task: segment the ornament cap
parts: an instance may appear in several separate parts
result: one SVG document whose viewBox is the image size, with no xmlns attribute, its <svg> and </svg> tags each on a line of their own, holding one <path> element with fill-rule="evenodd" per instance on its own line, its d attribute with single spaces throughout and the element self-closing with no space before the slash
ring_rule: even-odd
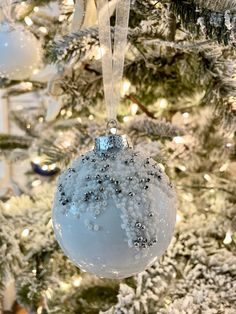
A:
<svg viewBox="0 0 236 314">
<path fill-rule="evenodd" d="M 126 135 L 105 135 L 103 136 L 97 137 L 95 140 L 95 147 L 94 149 L 95 153 L 99 153 L 111 151 L 115 151 L 124 150 L 129 148 L 129 144 Z"/>
</svg>

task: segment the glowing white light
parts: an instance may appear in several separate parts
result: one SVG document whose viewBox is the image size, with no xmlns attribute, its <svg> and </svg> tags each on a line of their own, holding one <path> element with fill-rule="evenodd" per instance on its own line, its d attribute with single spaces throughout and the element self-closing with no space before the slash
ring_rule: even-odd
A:
<svg viewBox="0 0 236 314">
<path fill-rule="evenodd" d="M 42 26 L 40 28 L 39 26 L 39 31 L 44 34 L 47 34 L 48 32 L 47 28 Z"/>
<path fill-rule="evenodd" d="M 30 82 L 22 82 L 20 85 L 23 87 L 21 88 L 28 89 L 30 90 L 33 86 L 34 85 Z"/>
<path fill-rule="evenodd" d="M 60 15 L 58 19 L 59 23 L 60 22 L 64 21 L 65 17 L 64 15 Z"/>
<path fill-rule="evenodd" d="M 128 116 L 126 116 L 123 118 L 123 122 L 127 123 L 130 119 L 130 117 Z"/>
<path fill-rule="evenodd" d="M 69 6 L 73 6 L 74 5 L 74 1 L 72 0 L 66 0 L 65 3 L 65 4 Z"/>
<path fill-rule="evenodd" d="M 60 113 L 62 116 L 66 114 L 66 110 L 64 109 L 62 109 Z"/>
<path fill-rule="evenodd" d="M 33 163 L 36 164 L 40 164 L 41 162 L 41 158 L 40 157 L 36 157 L 33 159 Z"/>
<path fill-rule="evenodd" d="M 56 164 L 54 163 L 48 166 L 49 170 L 54 170 L 56 168 Z"/>
<path fill-rule="evenodd" d="M 232 147 L 232 143 L 227 143 L 226 146 L 227 147 L 229 148 Z"/>
<path fill-rule="evenodd" d="M 32 272 L 34 274 L 36 274 L 36 269 L 33 269 Z"/>
<path fill-rule="evenodd" d="M 5 209 L 10 209 L 10 204 L 9 203 L 5 203 L 4 205 Z"/>
<path fill-rule="evenodd" d="M 34 69 L 32 74 L 35 75 L 39 72 L 39 69 Z"/>
<path fill-rule="evenodd" d="M 47 171 L 48 169 L 48 165 L 43 165 L 42 168 L 43 171 Z"/>
<path fill-rule="evenodd" d="M 71 141 L 67 140 L 65 140 L 62 145 L 63 147 L 67 148 L 71 146 Z"/>
<path fill-rule="evenodd" d="M 62 290 L 67 291 L 71 288 L 71 285 L 67 283 L 63 282 L 60 282 L 60 286 Z"/>
<path fill-rule="evenodd" d="M 168 102 L 165 98 L 161 98 L 159 101 L 159 105 L 161 109 L 162 108 L 163 109 L 168 107 Z"/>
<path fill-rule="evenodd" d="M 80 123 L 82 123 L 82 119 L 79 117 L 78 116 L 77 121 Z"/>
<path fill-rule="evenodd" d="M 94 117 L 91 113 L 88 118 L 90 119 L 88 120 L 94 120 Z"/>
<path fill-rule="evenodd" d="M 226 171 L 228 167 L 228 164 L 226 163 L 224 164 L 220 167 L 219 171 L 222 172 Z"/>
<path fill-rule="evenodd" d="M 27 124 L 26 128 L 29 129 L 31 128 L 31 125 L 29 124 Z"/>
<path fill-rule="evenodd" d="M 37 310 L 37 314 L 42 314 L 43 310 L 43 307 L 41 306 L 39 306 Z"/>
<path fill-rule="evenodd" d="M 177 213 L 176 218 L 176 223 L 178 223 L 182 221 L 182 215 L 179 213 Z"/>
<path fill-rule="evenodd" d="M 34 7 L 33 11 L 36 12 L 40 11 L 38 10 L 40 9 L 36 6 L 37 7 Z"/>
<path fill-rule="evenodd" d="M 81 285 L 82 278 L 81 277 L 77 277 L 73 279 L 73 286 L 78 287 Z"/>
<path fill-rule="evenodd" d="M 30 17 L 26 16 L 24 19 L 25 23 L 29 26 L 32 26 L 33 24 L 33 22 Z"/>
<path fill-rule="evenodd" d="M 28 236 L 30 232 L 28 228 L 27 228 L 23 230 L 21 234 L 22 237 L 27 237 Z"/>
<path fill-rule="evenodd" d="M 204 174 L 204 176 L 203 176 L 206 181 L 209 182 L 212 180 L 212 179 L 209 174 Z"/>
<path fill-rule="evenodd" d="M 25 1 L 22 1 L 20 4 L 23 6 L 24 4 L 25 6 Z"/>
<path fill-rule="evenodd" d="M 43 117 L 39 117 L 38 121 L 41 123 L 43 123 L 44 119 Z"/>
<path fill-rule="evenodd" d="M 184 118 L 189 118 L 189 113 L 187 112 L 185 112 L 182 114 Z"/>
<path fill-rule="evenodd" d="M 36 187 L 40 185 L 41 184 L 41 180 L 36 180 L 31 183 L 32 187 Z"/>
<path fill-rule="evenodd" d="M 139 108 L 137 104 L 133 103 L 132 102 L 130 109 L 132 115 L 135 115 L 137 113 L 138 109 Z"/>
<path fill-rule="evenodd" d="M 124 97 L 130 88 L 131 85 L 130 80 L 129 82 L 126 78 L 125 80 L 123 80 L 121 88 L 121 96 Z"/>
<path fill-rule="evenodd" d="M 173 138 L 173 140 L 176 144 L 180 144 L 184 143 L 184 141 L 183 137 L 179 136 L 177 136 Z"/>
<path fill-rule="evenodd" d="M 226 235 L 223 241 L 224 244 L 226 245 L 231 243 L 232 241 L 232 235 L 231 231 L 227 231 Z"/>
<path fill-rule="evenodd" d="M 66 113 L 67 117 L 71 117 L 72 115 L 72 111 L 68 110 Z"/>
<path fill-rule="evenodd" d="M 179 165 L 178 168 L 182 171 L 184 172 L 188 169 L 183 165 Z"/>
</svg>

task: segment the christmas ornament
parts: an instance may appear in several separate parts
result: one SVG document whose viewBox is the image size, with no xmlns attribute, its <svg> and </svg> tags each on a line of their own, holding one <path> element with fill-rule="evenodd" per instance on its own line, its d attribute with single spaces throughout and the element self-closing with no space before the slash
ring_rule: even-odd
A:
<svg viewBox="0 0 236 314">
<path fill-rule="evenodd" d="M 38 151 L 34 146 L 31 149 L 31 166 L 33 171 L 37 174 L 43 176 L 50 177 L 48 176 L 53 176 L 60 171 L 59 167 L 58 166 L 55 162 L 50 162 L 49 158 L 42 152 Z"/>
<path fill-rule="evenodd" d="M 43 176 L 52 176 L 56 174 L 60 170 L 57 166 L 56 168 L 56 164 L 50 164 L 52 165 L 38 163 L 33 161 L 31 161 L 31 165 L 32 169 L 35 173 L 40 175 Z"/>
<path fill-rule="evenodd" d="M 28 30 L 19 25 L 6 23 L 2 23 L 0 26 L 0 77 L 7 78 L 11 80 L 23 80 L 29 78 L 33 74 L 34 70 L 38 69 L 41 61 L 41 44 L 32 33 Z"/>
<path fill-rule="evenodd" d="M 116 7 L 116 23 L 114 35 L 114 47 L 112 53 L 109 7 L 108 0 L 97 0 L 98 11 L 100 47 L 103 48 L 102 59 L 103 79 L 106 105 L 109 119 L 108 126 L 108 134 L 97 138 L 95 144 L 95 148 L 75 160 L 70 168 L 64 171 L 59 178 L 58 185 L 54 200 L 52 217 L 55 235 L 64 253 L 78 266 L 83 270 L 93 273 L 101 277 L 112 278 L 125 278 L 142 271 L 153 263 L 166 249 L 171 239 L 175 223 L 175 195 L 171 184 L 168 178 L 155 161 L 148 157 L 144 152 L 133 149 L 129 146 L 126 136 L 116 135 L 117 125 L 115 120 L 117 107 L 120 99 L 120 91 L 124 62 L 124 57 L 128 27 L 130 0 L 119 0 Z"/>
<path fill-rule="evenodd" d="M 139 152 L 129 147 L 125 136 L 109 135 L 97 138 L 95 149 L 76 159 L 70 168 L 65 171 L 60 177 L 54 202 L 53 215 L 53 221 L 56 238 L 67 256 L 78 266 L 83 270 L 108 278 L 121 278 L 130 276 L 143 270 L 154 262 L 166 249 L 171 239 L 175 222 L 175 199 L 173 190 L 168 178 L 154 160 L 145 156 L 144 152 Z"/>
</svg>

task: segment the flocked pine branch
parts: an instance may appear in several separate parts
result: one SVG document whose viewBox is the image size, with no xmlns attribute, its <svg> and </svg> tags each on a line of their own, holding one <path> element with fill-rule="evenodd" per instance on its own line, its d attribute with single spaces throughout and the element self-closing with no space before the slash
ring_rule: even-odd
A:
<svg viewBox="0 0 236 314">
<path fill-rule="evenodd" d="M 130 123 L 128 127 L 129 131 L 134 131 L 145 134 L 145 135 L 152 136 L 159 138 L 172 138 L 176 136 L 181 135 L 185 132 L 180 128 L 168 122 L 154 120 L 146 117 L 144 116 L 140 116 L 138 117 L 133 119 Z"/>
<path fill-rule="evenodd" d="M 183 0 L 171 1 L 171 7 L 173 11 L 181 20 L 183 26 L 193 34 L 203 35 L 207 38 L 215 40 L 226 45 L 231 44 L 233 47 L 236 43 L 236 12 L 227 10 L 222 12 L 214 11 L 206 8 L 202 8 L 197 5 L 195 1 L 191 0 L 187 1 Z"/>
<path fill-rule="evenodd" d="M 234 0 L 195 0 L 195 3 L 201 7 L 206 8 L 210 10 L 217 11 L 221 11 L 232 10 L 236 9 L 236 1 Z"/>
<path fill-rule="evenodd" d="M 10 150 L 18 148 L 25 149 L 29 148 L 32 142 L 32 138 L 25 136 L 21 136 L 6 134 L 0 134 L 0 151 L 6 150 Z"/>
</svg>

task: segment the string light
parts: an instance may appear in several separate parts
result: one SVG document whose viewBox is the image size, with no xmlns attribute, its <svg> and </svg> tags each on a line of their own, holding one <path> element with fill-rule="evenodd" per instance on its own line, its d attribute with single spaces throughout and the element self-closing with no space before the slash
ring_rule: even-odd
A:
<svg viewBox="0 0 236 314">
<path fill-rule="evenodd" d="M 232 147 L 232 143 L 227 143 L 226 146 L 227 147 L 229 148 Z"/>
<path fill-rule="evenodd" d="M 9 203 L 5 203 L 4 205 L 5 209 L 9 210 L 10 208 L 10 204 Z"/>
<path fill-rule="evenodd" d="M 48 165 L 49 170 L 54 170 L 56 168 L 56 164 L 54 163 L 50 165 Z"/>
<path fill-rule="evenodd" d="M 71 285 L 65 282 L 60 282 L 60 288 L 65 291 L 68 291 L 71 287 Z"/>
<path fill-rule="evenodd" d="M 222 172 L 226 171 L 228 167 L 228 164 L 226 163 L 224 164 L 220 167 L 219 171 Z"/>
<path fill-rule="evenodd" d="M 124 124 L 125 123 L 129 122 L 130 118 L 129 116 L 124 116 L 123 119 Z"/>
<path fill-rule="evenodd" d="M 204 176 L 203 176 L 206 181 L 208 182 L 212 181 L 212 179 L 209 174 L 204 174 Z"/>
<path fill-rule="evenodd" d="M 21 234 L 21 235 L 23 238 L 28 237 L 28 236 L 30 232 L 28 228 L 27 228 L 23 230 Z"/>
<path fill-rule="evenodd" d="M 184 172 L 188 169 L 183 165 L 179 165 L 178 168 L 182 171 Z"/>
<path fill-rule="evenodd" d="M 189 113 L 187 112 L 185 112 L 182 114 L 185 119 L 189 118 Z"/>
<path fill-rule="evenodd" d="M 183 217 L 181 213 L 179 212 L 177 212 L 176 219 L 176 223 L 180 223 L 182 221 Z"/>
<path fill-rule="evenodd" d="M 131 84 L 129 80 L 125 79 L 126 80 L 123 80 L 121 88 L 121 96 L 124 97 L 127 93 L 130 88 Z"/>
<path fill-rule="evenodd" d="M 40 122 L 38 123 L 43 123 L 44 119 L 43 117 L 39 117 L 38 121 Z"/>
<path fill-rule="evenodd" d="M 38 12 L 39 10 L 39 9 L 36 5 L 33 10 L 34 12 Z"/>
<path fill-rule="evenodd" d="M 94 120 L 94 117 L 91 113 L 88 118 L 90 119 L 88 120 Z"/>
<path fill-rule="evenodd" d="M 66 114 L 66 110 L 64 109 L 62 109 L 60 113 L 62 116 Z"/>
<path fill-rule="evenodd" d="M 74 1 L 72 0 L 66 0 L 65 3 L 65 5 L 72 6 L 74 6 Z"/>
<path fill-rule="evenodd" d="M 137 104 L 133 103 L 132 102 L 130 109 L 131 113 L 133 116 L 136 115 L 137 112 L 139 107 L 138 106 Z"/>
<path fill-rule="evenodd" d="M 173 138 L 173 140 L 176 144 L 180 144 L 184 143 L 184 141 L 183 137 L 179 136 L 177 136 Z"/>
<path fill-rule="evenodd" d="M 82 277 L 78 276 L 80 277 L 75 277 L 73 280 L 73 286 L 75 287 L 79 287 L 81 285 Z"/>
<path fill-rule="evenodd" d="M 71 110 L 67 110 L 66 115 L 68 116 L 66 117 L 71 117 L 72 115 L 72 111 Z"/>
<path fill-rule="evenodd" d="M 26 16 L 24 19 L 25 23 L 29 26 L 32 26 L 33 24 L 33 22 L 30 17 Z"/>
<path fill-rule="evenodd" d="M 32 187 L 36 187 L 40 185 L 41 184 L 41 180 L 36 180 L 31 183 Z"/>
<path fill-rule="evenodd" d="M 43 310 L 43 307 L 41 306 L 39 306 L 37 310 L 37 314 L 42 314 Z"/>
<path fill-rule="evenodd" d="M 29 124 L 27 124 L 26 128 L 29 129 L 31 128 L 31 125 Z"/>
<path fill-rule="evenodd" d="M 223 243 L 226 245 L 231 243 L 232 241 L 232 234 L 230 230 L 228 231 L 227 232 L 225 238 L 224 237 Z"/>
<path fill-rule="evenodd" d="M 159 101 L 159 104 L 160 108 L 164 109 L 168 107 L 168 102 L 165 98 L 161 98 Z"/>
<path fill-rule="evenodd" d="M 42 26 L 40 28 L 39 26 L 39 31 L 44 34 L 47 34 L 48 32 L 47 28 Z"/>
</svg>

